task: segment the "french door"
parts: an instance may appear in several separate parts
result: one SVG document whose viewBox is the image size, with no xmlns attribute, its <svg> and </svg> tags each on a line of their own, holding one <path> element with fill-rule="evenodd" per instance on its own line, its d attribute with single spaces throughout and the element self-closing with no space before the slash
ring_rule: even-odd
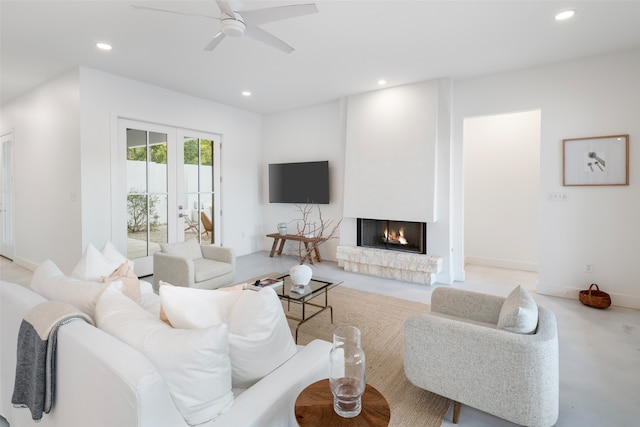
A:
<svg viewBox="0 0 640 427">
<path fill-rule="evenodd" d="M 13 156 L 14 151 L 13 132 L 0 135 L 0 163 L 1 167 L 0 172 L 0 255 L 10 259 L 14 259 L 14 237 L 13 235 L 14 227 L 13 217 L 14 213 L 14 189 L 13 185 L 14 181 L 14 165 Z"/>
<path fill-rule="evenodd" d="M 203 243 L 220 245 L 220 139 L 219 135 L 123 119 L 119 119 L 119 206 L 125 206 L 123 220 L 115 229 L 126 235 L 126 256 L 135 261 L 135 271 L 138 276 L 153 275 L 153 253 L 160 250 L 160 243 L 176 242 L 194 238 Z"/>
</svg>

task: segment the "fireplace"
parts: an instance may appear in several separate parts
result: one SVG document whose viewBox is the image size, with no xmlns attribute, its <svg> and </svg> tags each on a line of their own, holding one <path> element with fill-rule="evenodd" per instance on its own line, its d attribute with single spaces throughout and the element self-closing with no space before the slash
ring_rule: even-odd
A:
<svg viewBox="0 0 640 427">
<path fill-rule="evenodd" d="M 426 241 L 426 223 L 419 222 L 357 218 L 357 246 L 400 251 L 421 254 L 427 254 Z"/>
</svg>

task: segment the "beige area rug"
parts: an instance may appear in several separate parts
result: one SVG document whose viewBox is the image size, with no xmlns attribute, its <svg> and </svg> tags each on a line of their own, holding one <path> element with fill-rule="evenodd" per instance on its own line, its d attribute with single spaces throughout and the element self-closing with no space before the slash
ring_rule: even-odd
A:
<svg viewBox="0 0 640 427">
<path fill-rule="evenodd" d="M 366 292 L 339 286 L 329 291 L 329 303 L 334 308 L 334 324 L 330 324 L 330 314 L 328 309 L 301 326 L 299 330 L 298 343 L 303 345 L 317 338 L 332 342 L 332 331 L 336 325 L 349 325 L 358 327 L 362 333 L 362 343 L 366 358 L 367 368 L 367 382 L 380 391 L 386 398 L 391 408 L 391 418 L 389 426 L 400 427 L 422 426 L 427 427 L 440 427 L 450 404 L 448 399 L 418 388 L 411 384 L 404 374 L 403 343 L 403 323 L 409 314 L 427 311 L 428 305 L 373 293 Z M 291 314 L 297 314 L 300 306 L 296 304 L 291 304 Z M 315 300 L 322 304 L 325 296 L 319 296 Z M 295 325 L 291 329 L 295 334 Z"/>
</svg>

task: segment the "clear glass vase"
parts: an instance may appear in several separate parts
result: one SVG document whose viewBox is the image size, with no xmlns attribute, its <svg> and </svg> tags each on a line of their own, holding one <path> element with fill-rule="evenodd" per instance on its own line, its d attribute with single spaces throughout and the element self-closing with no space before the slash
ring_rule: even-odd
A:
<svg viewBox="0 0 640 427">
<path fill-rule="evenodd" d="M 340 326 L 334 329 L 333 338 L 333 345 L 330 355 L 330 388 L 334 397 L 334 409 L 337 414 L 345 418 L 351 418 L 357 416 L 361 411 L 361 397 L 364 392 L 366 383 L 365 370 L 365 355 L 361 345 L 361 333 L 358 328 L 351 326 Z"/>
</svg>

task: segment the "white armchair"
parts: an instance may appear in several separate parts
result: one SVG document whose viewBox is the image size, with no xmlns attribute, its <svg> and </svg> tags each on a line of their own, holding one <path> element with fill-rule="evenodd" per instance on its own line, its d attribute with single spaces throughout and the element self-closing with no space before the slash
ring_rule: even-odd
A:
<svg viewBox="0 0 640 427">
<path fill-rule="evenodd" d="M 160 244 L 162 250 L 154 253 L 154 283 L 157 287 L 160 281 L 171 283 L 172 285 L 205 289 L 214 289 L 231 284 L 234 279 L 236 262 L 234 249 L 209 245 L 200 245 L 195 238 L 182 242 Z"/>
<path fill-rule="evenodd" d="M 558 342 L 556 318 L 553 313 L 543 307 L 537 306 L 537 326 L 532 334 L 521 334 L 498 328 L 501 311 L 505 298 L 445 287 L 438 287 L 432 292 L 431 312 L 412 315 L 406 320 L 404 329 L 405 375 L 416 386 L 454 400 L 453 422 L 457 424 L 461 403 L 521 425 L 540 427 L 553 426 L 557 420 L 559 408 Z"/>
</svg>

